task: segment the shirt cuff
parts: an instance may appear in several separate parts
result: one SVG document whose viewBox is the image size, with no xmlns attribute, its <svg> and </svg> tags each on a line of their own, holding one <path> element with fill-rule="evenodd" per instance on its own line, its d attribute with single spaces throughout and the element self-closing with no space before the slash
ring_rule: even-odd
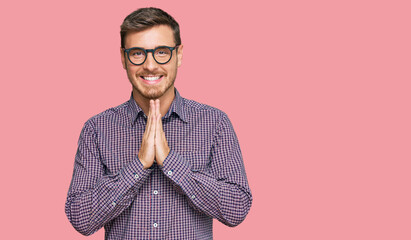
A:
<svg viewBox="0 0 411 240">
<path fill-rule="evenodd" d="M 185 175 L 189 174 L 190 170 L 190 164 L 187 160 L 183 159 L 179 153 L 175 152 L 171 149 L 168 155 L 163 162 L 163 164 L 160 168 L 166 176 L 172 180 L 174 182 L 178 184 Z"/>
<path fill-rule="evenodd" d="M 177 185 L 178 185 L 185 195 L 188 196 L 193 202 L 196 198 L 195 192 L 192 186 L 195 186 L 195 181 L 190 175 L 192 174 L 190 162 L 185 159 L 178 153 L 171 150 L 169 154 L 163 162 L 163 166 L 160 168 L 167 177 L 171 180 Z"/>
<path fill-rule="evenodd" d="M 127 185 L 131 187 L 132 186 L 139 188 L 149 176 L 152 171 L 152 169 L 144 169 L 144 168 L 138 157 L 136 157 L 136 159 L 130 162 L 126 167 L 121 170 L 121 176 L 124 181 Z"/>
</svg>

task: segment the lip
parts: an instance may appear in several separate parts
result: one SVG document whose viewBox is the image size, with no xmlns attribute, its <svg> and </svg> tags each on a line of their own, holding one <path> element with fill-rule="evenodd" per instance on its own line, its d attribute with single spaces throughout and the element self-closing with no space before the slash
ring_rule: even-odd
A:
<svg viewBox="0 0 411 240">
<path fill-rule="evenodd" d="M 141 79 L 143 83 L 150 85 L 156 84 L 162 81 L 163 77 L 163 75 L 162 75 L 156 80 L 147 80 L 142 77 L 144 76 L 140 76 L 140 80 Z M 155 77 L 153 76 L 145 76 L 148 77 Z"/>
</svg>

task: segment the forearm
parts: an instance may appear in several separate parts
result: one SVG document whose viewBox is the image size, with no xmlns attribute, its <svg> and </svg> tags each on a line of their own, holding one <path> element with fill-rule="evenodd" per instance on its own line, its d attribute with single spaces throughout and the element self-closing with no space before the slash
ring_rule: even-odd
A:
<svg viewBox="0 0 411 240">
<path fill-rule="evenodd" d="M 82 171 L 75 171 L 70 189 L 68 195 L 66 203 L 66 214 L 73 227 L 79 232 L 84 235 L 90 235 L 105 225 L 106 223 L 120 215 L 132 202 L 137 191 L 147 179 L 151 171 L 150 169 L 144 170 L 138 158 L 125 167 L 115 175 L 105 175 L 100 177 L 95 183 L 91 184 L 84 180 L 84 173 L 81 174 Z M 85 185 L 89 185 L 91 187 L 84 188 Z"/>
<path fill-rule="evenodd" d="M 189 203 L 193 208 L 207 215 L 217 219 L 221 222 L 229 226 L 235 226 L 241 223 L 245 218 L 251 206 L 252 200 L 252 196 L 246 180 L 241 176 L 236 179 L 222 178 L 217 178 L 208 172 L 204 171 L 193 171 L 188 161 L 177 153 L 171 151 L 164 164 L 163 171 L 186 196 Z"/>
<path fill-rule="evenodd" d="M 210 216 L 231 227 L 236 226 L 242 222 L 248 214 L 252 201 L 252 197 L 249 190 L 233 182 L 228 182 L 223 179 L 214 179 L 214 178 L 199 172 L 195 172 L 189 171 L 180 182 L 179 185 L 187 196 L 189 196 L 189 201 L 194 207 Z"/>
</svg>

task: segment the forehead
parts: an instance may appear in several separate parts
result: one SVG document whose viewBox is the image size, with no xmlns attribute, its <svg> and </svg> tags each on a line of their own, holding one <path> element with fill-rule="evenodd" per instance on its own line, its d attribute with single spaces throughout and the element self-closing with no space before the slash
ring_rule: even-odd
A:
<svg viewBox="0 0 411 240">
<path fill-rule="evenodd" d="M 125 48 L 137 47 L 148 48 L 154 48 L 158 46 L 171 46 L 173 47 L 175 43 L 172 28 L 166 25 L 159 25 L 147 29 L 142 31 L 138 31 L 128 32 L 125 37 Z"/>
</svg>

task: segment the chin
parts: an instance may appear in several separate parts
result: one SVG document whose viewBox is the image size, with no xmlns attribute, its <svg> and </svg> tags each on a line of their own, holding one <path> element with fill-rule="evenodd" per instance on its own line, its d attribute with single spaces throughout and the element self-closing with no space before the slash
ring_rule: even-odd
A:
<svg viewBox="0 0 411 240">
<path fill-rule="evenodd" d="M 148 99 L 158 99 L 164 95 L 164 92 L 160 91 L 149 91 L 142 93 L 142 96 Z"/>
<path fill-rule="evenodd" d="M 136 88 L 134 89 L 143 97 L 147 99 L 158 99 L 162 97 L 167 91 L 170 88 L 165 89 L 153 88 L 146 89 Z"/>
<path fill-rule="evenodd" d="M 158 99 L 160 98 L 174 87 L 174 80 L 170 82 L 165 82 L 166 84 L 163 83 L 162 85 L 152 86 L 138 85 L 140 84 L 131 82 L 135 91 L 141 96 L 145 98 L 146 99 Z"/>
</svg>

